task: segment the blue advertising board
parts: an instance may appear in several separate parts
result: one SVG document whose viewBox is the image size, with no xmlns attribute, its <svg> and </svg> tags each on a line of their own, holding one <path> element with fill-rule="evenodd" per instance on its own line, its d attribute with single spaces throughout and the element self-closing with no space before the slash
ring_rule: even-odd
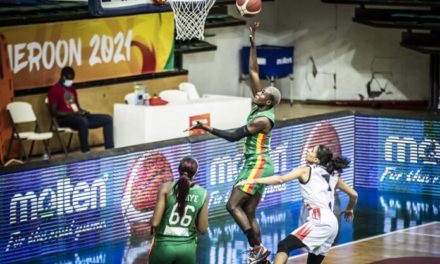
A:
<svg viewBox="0 0 440 264">
<path fill-rule="evenodd" d="M 259 68 L 259 77 L 263 79 L 274 78 L 276 79 L 286 77 L 293 74 L 294 70 L 293 64 L 294 60 L 294 47 L 287 47 L 268 45 L 258 45 L 257 48 L 257 61 Z M 249 59 L 250 47 L 243 47 L 241 54 L 242 66 L 242 74 L 249 75 Z"/>
<path fill-rule="evenodd" d="M 356 116 L 356 120 L 355 143 L 356 149 L 355 155 L 356 165 L 356 186 L 371 188 L 376 188 L 380 190 L 393 191 L 412 193 L 422 193 L 428 195 L 440 195 L 440 121 L 435 121 L 413 120 L 393 118 Z"/>
<path fill-rule="evenodd" d="M 198 176 L 193 180 L 207 189 L 209 194 L 209 214 L 211 219 L 226 215 L 225 205 L 234 182 L 243 162 L 242 151 L 244 142 L 231 143 L 223 139 L 213 138 L 207 140 L 183 143 L 107 157 L 6 174 L 0 176 L 0 263 L 10 263 L 29 259 L 48 254 L 89 247 L 129 238 L 135 235 L 148 233 L 150 229 L 149 222 L 156 202 L 158 187 L 164 182 L 178 178 L 177 166 L 181 158 L 187 155 L 193 155 L 199 160 L 200 166 Z M 282 174 L 303 163 L 307 150 L 317 144 L 328 144 L 336 154 L 345 156 L 352 159 L 354 155 L 354 116 L 344 116 L 286 126 L 274 129 L 271 144 L 271 155 L 274 161 L 276 175 Z M 301 199 L 298 184 L 293 182 L 267 187 L 259 208 L 271 207 Z M 342 176 L 349 184 L 353 184 L 353 167 L 345 170 Z"/>
</svg>

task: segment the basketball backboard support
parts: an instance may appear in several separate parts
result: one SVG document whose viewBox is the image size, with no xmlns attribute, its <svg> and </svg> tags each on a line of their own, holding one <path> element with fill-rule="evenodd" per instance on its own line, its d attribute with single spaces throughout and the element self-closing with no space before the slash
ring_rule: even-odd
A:
<svg viewBox="0 0 440 264">
<path fill-rule="evenodd" d="M 99 16 L 127 15 L 133 14 L 144 13 L 151 13 L 168 11 L 172 10 L 170 5 L 168 4 L 158 6 L 153 4 L 153 0 L 66 0 L 69 1 L 89 1 L 89 10 L 92 15 Z M 227 5 L 234 4 L 236 0 L 215 0 L 215 5 Z"/>
<path fill-rule="evenodd" d="M 144 13 L 156 13 L 160 12 L 171 11 L 171 8 L 169 4 L 161 5 L 154 5 L 152 0 L 88 0 L 89 4 L 89 11 L 92 15 L 97 16 L 105 16 L 126 15 Z"/>
</svg>

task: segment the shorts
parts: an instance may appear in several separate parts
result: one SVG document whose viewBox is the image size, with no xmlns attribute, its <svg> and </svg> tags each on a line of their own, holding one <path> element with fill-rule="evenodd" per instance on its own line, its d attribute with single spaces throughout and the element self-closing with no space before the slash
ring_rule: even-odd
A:
<svg viewBox="0 0 440 264">
<path fill-rule="evenodd" d="M 316 255 L 326 255 L 333 243 L 337 235 L 338 231 L 338 222 L 335 215 L 330 209 L 322 208 L 314 208 L 309 210 L 309 214 L 308 221 L 304 224 L 296 229 L 291 234 L 295 236 L 302 241 L 302 242 L 308 249 L 309 253 L 312 253 Z"/>
<path fill-rule="evenodd" d="M 149 263 L 152 264 L 196 264 L 196 244 L 195 239 L 194 241 L 184 242 L 171 242 L 161 241 L 153 242 L 150 249 L 149 258 Z"/>
<path fill-rule="evenodd" d="M 271 176 L 273 176 L 274 172 L 274 168 L 272 160 L 270 155 L 254 155 L 245 159 L 244 165 L 237 178 L 235 184 L 243 180 L 261 178 Z M 259 184 L 250 184 L 237 187 L 244 192 L 253 195 L 257 193 L 263 196 L 265 185 Z"/>
</svg>

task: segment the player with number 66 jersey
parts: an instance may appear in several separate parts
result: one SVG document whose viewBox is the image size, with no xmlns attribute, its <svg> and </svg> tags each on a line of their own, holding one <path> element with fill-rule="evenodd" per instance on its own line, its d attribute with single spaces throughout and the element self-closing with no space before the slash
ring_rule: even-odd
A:
<svg viewBox="0 0 440 264">
<path fill-rule="evenodd" d="M 191 157 L 185 157 L 180 161 L 179 170 L 180 178 L 175 182 L 167 182 L 162 184 L 159 191 L 157 202 L 151 222 L 151 234 L 154 236 L 150 251 L 149 260 L 149 264 L 162 263 L 160 264 L 174 263 L 176 264 L 181 263 L 189 264 L 196 263 L 196 248 L 197 232 L 204 233 L 207 231 L 208 223 L 208 204 L 207 191 L 202 187 L 197 185 L 192 182 L 193 177 L 197 173 L 198 165 L 197 161 Z"/>
</svg>

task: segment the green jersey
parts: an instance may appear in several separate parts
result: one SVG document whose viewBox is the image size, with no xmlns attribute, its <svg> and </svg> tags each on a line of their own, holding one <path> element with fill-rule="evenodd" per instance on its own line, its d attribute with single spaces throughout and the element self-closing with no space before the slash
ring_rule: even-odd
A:
<svg viewBox="0 0 440 264">
<path fill-rule="evenodd" d="M 236 183 L 243 180 L 267 177 L 273 175 L 274 171 L 274 166 L 270 154 L 270 146 L 271 130 L 268 134 L 260 133 L 247 137 L 245 144 L 245 161 L 242 169 L 236 179 Z M 259 117 L 266 117 L 274 124 L 275 117 L 274 108 L 259 112 L 257 106 L 254 106 L 251 111 L 247 119 L 248 123 Z M 258 184 L 247 184 L 237 188 L 247 193 L 253 195 L 257 193 L 262 195 L 266 185 Z"/>
<path fill-rule="evenodd" d="M 245 156 L 248 157 L 252 155 L 269 154 L 270 148 L 271 130 L 268 134 L 260 133 L 250 136 L 246 138 L 245 146 L 246 148 L 245 152 Z M 266 117 L 271 121 L 274 126 L 275 122 L 275 113 L 273 107 L 267 110 L 263 111 L 258 111 L 258 106 L 253 106 L 251 111 L 247 118 L 247 122 L 249 123 L 253 120 L 259 117 Z"/>
<path fill-rule="evenodd" d="M 195 240 L 197 235 L 196 223 L 197 217 L 204 203 L 207 193 L 205 189 L 197 185 L 193 185 L 190 189 L 186 200 L 184 214 L 180 219 L 178 212 L 178 205 L 176 195 L 173 191 L 171 191 L 169 200 L 161 222 L 157 229 L 155 240 L 163 242 L 171 241 L 174 242 L 182 242 Z M 174 183 L 171 189 L 174 190 L 175 183 Z"/>
</svg>

